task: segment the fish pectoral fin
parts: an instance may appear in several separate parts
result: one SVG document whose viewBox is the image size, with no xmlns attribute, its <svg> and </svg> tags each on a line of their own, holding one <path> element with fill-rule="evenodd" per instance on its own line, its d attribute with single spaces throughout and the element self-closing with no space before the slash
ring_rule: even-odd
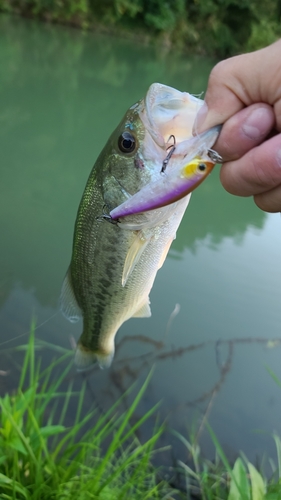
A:
<svg viewBox="0 0 281 500">
<path fill-rule="evenodd" d="M 138 231 L 138 232 L 135 236 L 126 256 L 123 270 L 122 279 L 122 286 L 124 287 L 129 277 L 140 258 L 151 238 L 151 237 L 147 239 L 143 237 L 142 231 Z"/>
<path fill-rule="evenodd" d="M 74 293 L 72 283 L 71 277 L 70 268 L 69 268 L 63 282 L 60 298 L 60 308 L 63 314 L 69 321 L 73 323 L 78 321 L 82 316 L 81 310 L 77 303 Z"/>
<path fill-rule="evenodd" d="M 145 303 L 134 313 L 132 317 L 136 318 L 140 318 L 149 317 L 151 316 L 150 302 L 149 297 L 148 297 Z"/>
<path fill-rule="evenodd" d="M 160 259 L 158 266 L 158 270 L 162 267 L 169 251 L 170 247 L 172 243 L 175 238 L 176 237 L 171 237 L 165 246 Z"/>
</svg>

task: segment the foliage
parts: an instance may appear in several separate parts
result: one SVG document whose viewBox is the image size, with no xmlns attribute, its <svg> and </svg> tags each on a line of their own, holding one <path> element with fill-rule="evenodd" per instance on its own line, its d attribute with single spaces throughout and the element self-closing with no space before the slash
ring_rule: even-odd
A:
<svg viewBox="0 0 281 500">
<path fill-rule="evenodd" d="M 185 446 L 192 460 L 191 466 L 179 461 L 179 472 L 184 474 L 188 492 L 192 495 L 203 500 L 279 500 L 281 497 L 281 440 L 276 434 L 272 435 L 275 441 L 277 454 L 277 467 L 271 458 L 269 461 L 272 471 L 272 476 L 269 480 L 251 463 L 247 459 L 243 453 L 236 460 L 232 468 L 225 455 L 214 433 L 211 428 L 207 426 L 215 447 L 216 455 L 214 461 L 207 460 L 201 456 L 200 448 L 195 439 L 191 439 L 191 443 L 182 436 L 175 433 Z"/>
<path fill-rule="evenodd" d="M 281 19 L 281 0 L 269 0 L 265 3 L 258 0 L 110 0 L 97 0 L 0 0 L 0 10 L 20 13 L 24 15 L 42 18 L 46 20 L 66 23 L 87 28 L 101 24 L 106 29 L 134 31 L 162 39 L 167 43 L 177 45 L 188 50 L 212 54 L 221 57 L 227 56 L 248 50 L 253 50 L 272 42 L 281 35 L 280 23 Z"/>
<path fill-rule="evenodd" d="M 118 414 L 120 400 L 106 413 L 98 417 L 96 409 L 82 418 L 82 408 L 85 391 L 85 384 L 79 393 L 73 393 L 71 384 L 65 393 L 59 389 L 70 369 L 70 362 L 63 371 L 61 365 L 73 355 L 68 351 L 44 371 L 40 369 L 40 362 L 35 362 L 34 327 L 27 348 L 18 389 L 13 395 L 6 394 L 0 401 L 0 498 L 4 500 L 86 500 L 90 499 L 113 500 L 128 498 L 134 500 L 171 499 L 172 489 L 163 481 L 157 481 L 157 471 L 150 465 L 155 445 L 163 429 L 155 428 L 152 438 L 142 445 L 136 437 L 136 430 L 155 412 L 156 406 L 149 411 L 138 421 L 131 425 L 130 421 L 149 382 L 148 377 L 128 410 L 122 414 Z M 203 459 L 195 437 L 189 442 L 181 435 L 174 432 L 185 446 L 192 461 L 191 466 L 179 461 L 177 472 L 185 476 L 186 492 L 182 495 L 178 492 L 178 498 L 190 498 L 189 494 L 204 500 L 275 500 L 281 499 L 281 440 L 277 434 L 273 435 L 277 453 L 277 467 L 270 458 L 272 476 L 268 479 L 242 454 L 231 467 L 211 427 L 207 424 L 216 452 L 214 461 Z M 66 428 L 65 419 L 71 397 L 78 397 L 77 408 L 73 426 Z M 60 375 L 52 381 L 55 366 L 60 367 Z M 64 401 L 57 417 L 56 411 L 58 400 Z M 281 383 L 272 372 L 268 370 L 273 379 L 281 388 Z"/>
<path fill-rule="evenodd" d="M 114 500 L 128 498 L 143 500 L 164 497 L 170 490 L 165 483 L 156 482 L 156 471 L 151 468 L 150 461 L 154 446 L 162 431 L 161 429 L 156 429 L 152 438 L 142 445 L 136 438 L 136 431 L 155 410 L 155 407 L 137 422 L 130 426 L 130 420 L 147 386 L 149 377 L 125 414 L 118 415 L 118 402 L 105 414 L 95 419 L 96 410 L 82 418 L 81 412 L 85 389 L 85 385 L 79 395 L 73 393 L 70 386 L 66 393 L 60 393 L 59 388 L 69 369 L 70 363 L 55 380 L 51 382 L 52 372 L 56 366 L 69 357 L 69 352 L 64 355 L 45 371 L 40 371 L 40 363 L 35 363 L 34 350 L 34 337 L 33 332 L 30 337 L 18 390 L 14 395 L 6 395 L 0 399 L 0 498 L 8 500 L 52 500 L 68 498 L 78 500 L 95 499 Z M 69 428 L 65 426 L 64 421 L 70 398 L 78 397 L 77 410 L 74 425 Z M 56 421 L 56 404 L 60 398 L 64 401 L 59 417 Z M 106 451 L 102 454 L 102 445 L 106 441 Z M 86 423 L 89 430 L 84 431 Z"/>
</svg>

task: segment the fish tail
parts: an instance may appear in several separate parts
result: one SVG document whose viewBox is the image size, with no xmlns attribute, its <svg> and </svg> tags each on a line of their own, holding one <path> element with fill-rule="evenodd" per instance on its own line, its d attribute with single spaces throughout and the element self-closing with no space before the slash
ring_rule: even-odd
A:
<svg viewBox="0 0 281 500">
<path fill-rule="evenodd" d="M 86 371 L 93 367 L 96 361 L 101 369 L 108 368 L 111 364 L 112 360 L 114 356 L 114 350 L 108 354 L 104 354 L 98 353 L 87 348 L 80 343 L 78 343 L 75 354 L 74 361 L 78 372 Z"/>
<path fill-rule="evenodd" d="M 114 352 L 111 353 L 106 355 L 104 355 L 96 354 L 96 358 L 100 368 L 102 369 L 109 368 L 112 362 L 114 356 Z"/>
</svg>

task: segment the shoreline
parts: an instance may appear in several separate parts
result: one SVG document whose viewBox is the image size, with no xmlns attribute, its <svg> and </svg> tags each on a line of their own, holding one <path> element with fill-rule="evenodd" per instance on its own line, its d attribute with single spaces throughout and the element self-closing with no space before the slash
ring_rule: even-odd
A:
<svg viewBox="0 0 281 500">
<path fill-rule="evenodd" d="M 196 55 L 208 56 L 220 59 L 261 48 L 277 40 L 281 35 L 281 25 L 274 13 L 264 11 L 259 14 L 258 9 L 254 4 L 247 7 L 239 7 L 234 17 L 230 6 L 223 6 L 218 10 L 214 2 L 207 13 L 203 11 L 200 0 L 197 7 L 191 7 L 183 1 L 180 6 L 167 4 L 167 12 L 161 11 L 160 6 L 154 8 L 152 3 L 148 0 L 145 6 L 135 6 L 136 12 L 129 12 L 133 7 L 128 7 L 118 10 L 119 3 L 114 0 L 110 0 L 105 7 L 99 7 L 99 13 L 94 5 L 95 1 L 81 0 L 64 5 L 62 1 L 59 5 L 50 3 L 50 9 L 46 9 L 43 0 L 21 0 L 0 0 L 0 13 L 19 16 L 28 19 L 37 20 L 44 23 L 61 25 L 89 32 L 106 34 L 152 46 L 157 46 L 168 51 L 173 49 L 185 54 L 191 51 Z M 276 3 L 275 10 L 278 11 L 278 0 L 272 0 Z M 145 0 L 139 0 L 138 4 L 142 4 Z"/>
</svg>

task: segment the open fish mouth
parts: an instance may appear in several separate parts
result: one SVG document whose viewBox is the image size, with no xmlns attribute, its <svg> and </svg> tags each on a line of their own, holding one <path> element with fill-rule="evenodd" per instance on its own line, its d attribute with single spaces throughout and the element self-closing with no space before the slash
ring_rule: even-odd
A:
<svg viewBox="0 0 281 500">
<path fill-rule="evenodd" d="M 150 86 L 144 101 L 144 109 L 140 116 L 147 130 L 159 146 L 163 148 L 167 145 L 170 136 L 172 135 L 176 138 L 177 144 L 192 137 L 192 128 L 197 114 L 203 103 L 203 100 L 197 98 L 186 92 L 181 92 L 174 88 L 157 83 Z"/>
</svg>

